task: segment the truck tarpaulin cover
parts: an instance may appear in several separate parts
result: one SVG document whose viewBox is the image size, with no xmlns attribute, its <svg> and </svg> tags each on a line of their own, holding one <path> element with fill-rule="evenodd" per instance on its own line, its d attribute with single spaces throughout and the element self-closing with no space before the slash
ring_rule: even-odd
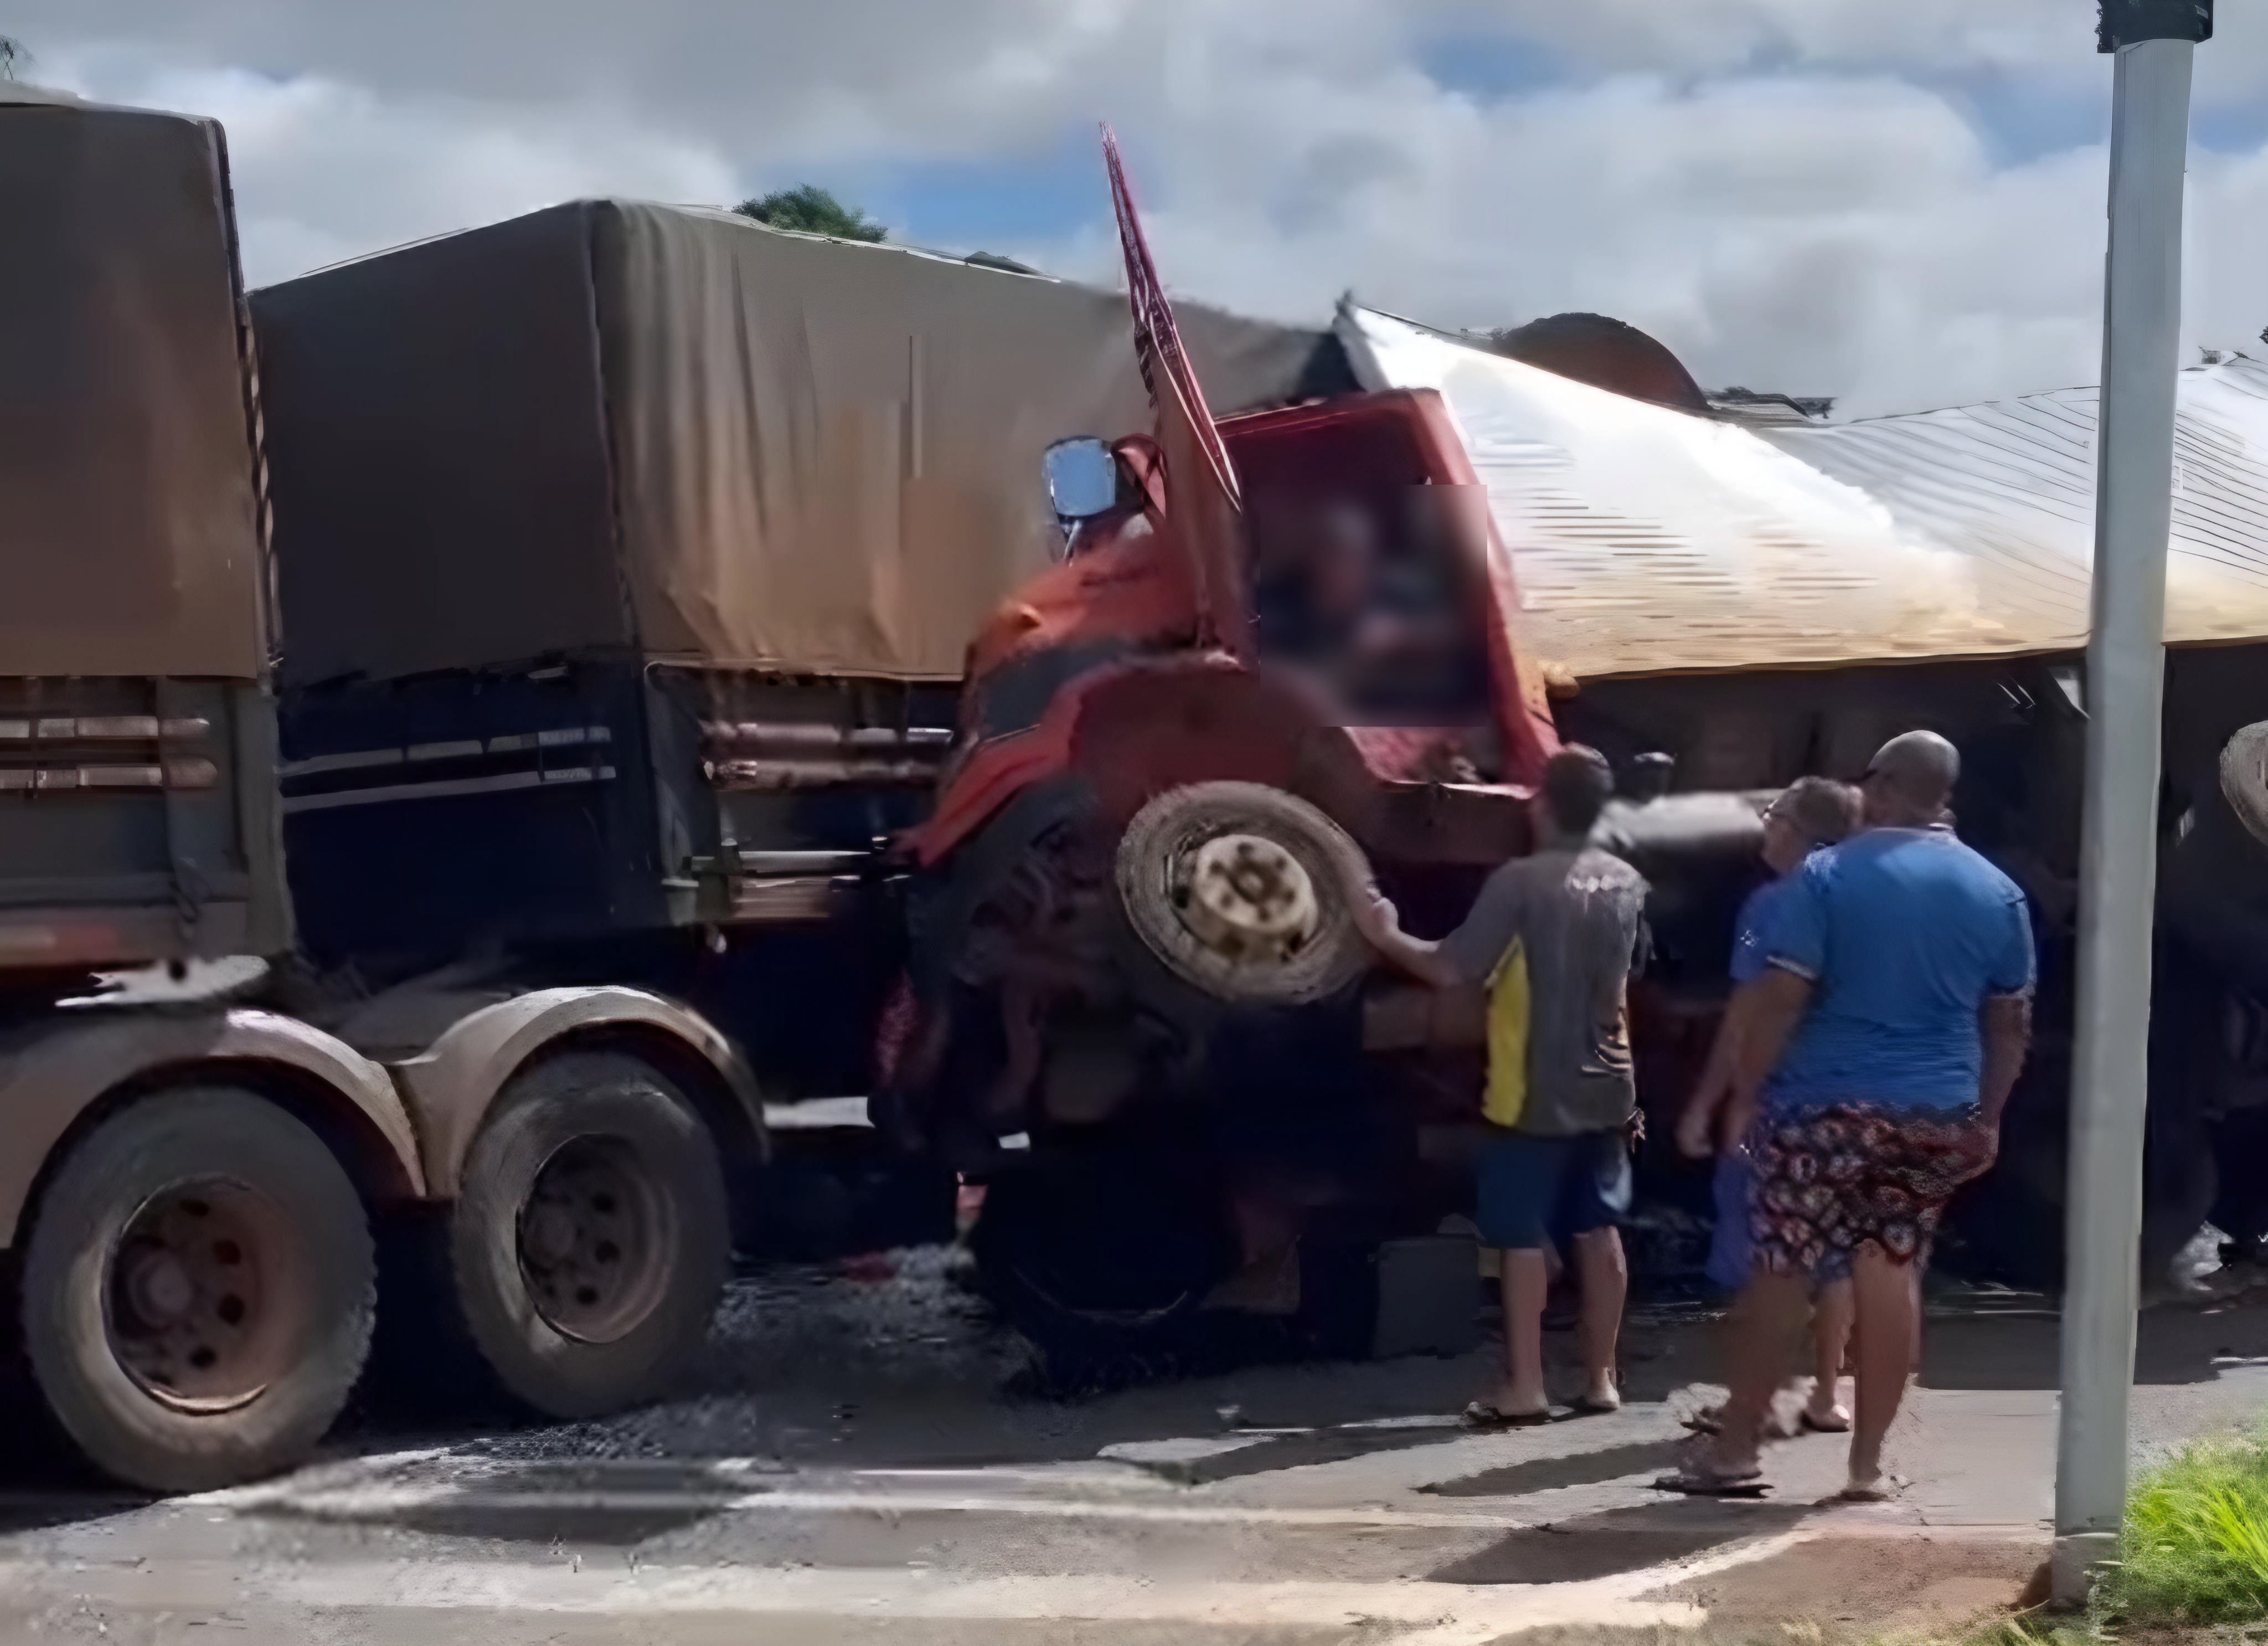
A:
<svg viewBox="0 0 2268 1646">
<path fill-rule="evenodd" d="M 708 667 L 940 680 L 958 678 L 967 644 L 995 606 L 1047 562 L 1052 533 L 1039 458 L 1057 438 L 1147 431 L 1152 422 L 1123 296 L 913 251 L 779 233 L 725 212 L 619 202 L 580 203 L 363 261 L 256 293 L 291 677 L 304 683 L 355 675 L 380 678 L 623 646 Z M 1293 398 L 1326 336 L 1187 310 L 1183 326 L 1209 394 L 1227 409 Z"/>
<path fill-rule="evenodd" d="M 1349 306 L 1338 321 L 1353 369 L 1369 386 L 1438 388 L 1454 415 L 1512 561 L 1517 637 L 1530 653 L 1588 676 L 2068 652 L 2085 646 L 2089 610 L 2097 394 L 2092 388 L 1837 424 L 1753 429 L 1620 396 L 1374 312 Z M 2268 367 L 2238 355 L 2180 374 L 2165 636 L 2174 644 L 2268 639 Z"/>
<path fill-rule="evenodd" d="M 83 102 L 0 85 L 0 673 L 16 676 L 102 675 L 256 678 L 262 667 L 256 491 L 221 135 L 211 122 Z"/>
</svg>

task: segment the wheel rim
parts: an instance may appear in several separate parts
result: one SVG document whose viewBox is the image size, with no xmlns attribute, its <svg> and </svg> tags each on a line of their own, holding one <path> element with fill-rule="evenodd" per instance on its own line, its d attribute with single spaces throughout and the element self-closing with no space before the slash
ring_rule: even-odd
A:
<svg viewBox="0 0 2268 1646">
<path fill-rule="evenodd" d="M 519 1260 L 528 1295 L 543 1319 L 563 1336 L 590 1343 L 610 1343 L 628 1335 L 650 1316 L 665 1293 L 676 1244 L 674 1205 L 638 1153 L 625 1139 L 587 1136 L 573 1139 L 551 1154 L 537 1173 L 518 1221 Z"/>
<path fill-rule="evenodd" d="M 115 1361 L 148 1396 L 174 1409 L 206 1413 L 234 1410 L 258 1398 L 294 1363 L 312 1303 L 301 1244 L 293 1238 L 291 1218 L 275 1201 L 244 1184 L 209 1178 L 172 1185 L 147 1199 L 129 1222 L 108 1263 L 105 1290 L 107 1334 Z"/>
<path fill-rule="evenodd" d="M 1282 844 L 1264 835 L 1235 831 L 1190 843 L 1176 853 L 1170 873 L 1178 915 L 1193 937 L 1226 960 L 1282 963 L 1292 958 L 1313 937 L 1322 918 L 1314 882 L 1296 856 Z"/>
<path fill-rule="evenodd" d="M 1178 980 L 1228 1005 L 1298 1006 L 1322 1001 L 1352 984 L 1369 965 L 1369 952 L 1352 928 L 1347 897 L 1369 875 L 1359 849 L 1323 812 L 1293 796 L 1260 786 L 1224 781 L 1170 790 L 1152 799 L 1127 823 L 1116 845 L 1114 874 L 1120 905 L 1135 937 Z"/>
</svg>

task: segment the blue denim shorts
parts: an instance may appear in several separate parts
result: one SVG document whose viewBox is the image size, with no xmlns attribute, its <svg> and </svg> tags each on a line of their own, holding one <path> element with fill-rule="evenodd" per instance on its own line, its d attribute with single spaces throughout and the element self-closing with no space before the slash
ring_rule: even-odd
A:
<svg viewBox="0 0 2268 1646">
<path fill-rule="evenodd" d="M 1476 1227 L 1484 1245 L 1509 1251 L 1541 1250 L 1550 1240 L 1566 1239 L 1616 1225 L 1629 1212 L 1632 1170 L 1624 1133 L 1619 1129 L 1553 1137 L 1513 1132 L 1498 1134 L 1484 1146 L 1477 1163 Z"/>
</svg>

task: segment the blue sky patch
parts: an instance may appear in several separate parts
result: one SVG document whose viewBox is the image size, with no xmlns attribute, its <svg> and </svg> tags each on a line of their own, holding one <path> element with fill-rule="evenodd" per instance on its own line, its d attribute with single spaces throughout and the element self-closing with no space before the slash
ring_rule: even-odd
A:
<svg viewBox="0 0 2268 1646">
<path fill-rule="evenodd" d="M 848 179 L 840 191 L 855 197 L 866 210 L 893 225 L 894 236 L 913 245 L 1000 251 L 1059 239 L 1107 213 L 1108 197 L 1098 135 L 1092 127 L 1064 132 L 1051 145 L 1036 153 L 983 160 L 909 161 L 877 167 L 869 174 Z"/>
<path fill-rule="evenodd" d="M 1418 65 L 1438 86 L 1485 101 L 1496 101 L 1565 84 L 1569 78 L 1565 65 L 1554 51 L 1522 35 L 1491 33 L 1456 33 L 1437 36 L 1419 43 L 1417 52 Z"/>
</svg>

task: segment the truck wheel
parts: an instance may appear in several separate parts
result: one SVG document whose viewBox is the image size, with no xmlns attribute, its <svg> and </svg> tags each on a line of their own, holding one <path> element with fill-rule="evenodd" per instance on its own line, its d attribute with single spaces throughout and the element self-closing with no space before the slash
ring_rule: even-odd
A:
<svg viewBox="0 0 2268 1646">
<path fill-rule="evenodd" d="M 1370 877 L 1361 849 L 1321 810 L 1291 794 L 1257 784 L 1222 781 L 1177 787 L 1149 801 L 1129 824 L 1116 852 L 1116 880 L 1128 921 L 1146 948 L 1173 976 L 1216 1000 L 1241 1005 L 1298 1006 L 1325 1000 L 1353 984 L 1369 966 L 1369 953 L 1354 926 L 1348 895 Z"/>
<path fill-rule="evenodd" d="M 702 1346 L 725 1281 L 731 1248 L 729 1207 L 717 1147 L 702 1118 L 676 1089 L 645 1062 L 615 1052 L 573 1052 L 546 1059 L 509 1081 L 470 1150 L 450 1224 L 450 1256 L 457 1300 L 481 1356 L 509 1394 L 542 1414 L 563 1420 L 607 1414 L 660 1393 Z"/>
<path fill-rule="evenodd" d="M 1122 1165 L 1120 1170 L 1035 1168 L 1005 1175 L 991 1184 L 970 1240 L 981 1284 L 1000 1312 L 1057 1364 L 1074 1372 L 1147 1351 L 1171 1348 L 1191 1325 L 1211 1289 L 1234 1266 L 1233 1243 L 1225 1229 L 1202 1213 L 1207 1199 L 1191 1185 L 1169 1183 Z"/>
<path fill-rule="evenodd" d="M 364 1207 L 349 1176 L 314 1131 L 273 1104 L 238 1089 L 198 1088 L 151 1096 L 106 1120 L 72 1150 L 42 1197 L 23 1269 L 21 1310 L 26 1349 L 38 1384 L 61 1428 L 107 1473 L 159 1493 L 208 1490 L 275 1473 L 304 1458 L 337 1417 L 364 1364 L 375 1310 L 375 1260 Z"/>
<path fill-rule="evenodd" d="M 2242 727 L 2226 743 L 2220 761 L 2220 781 L 2223 794 L 2245 829 L 2257 840 L 2268 845 L 2268 720 Z"/>
</svg>

